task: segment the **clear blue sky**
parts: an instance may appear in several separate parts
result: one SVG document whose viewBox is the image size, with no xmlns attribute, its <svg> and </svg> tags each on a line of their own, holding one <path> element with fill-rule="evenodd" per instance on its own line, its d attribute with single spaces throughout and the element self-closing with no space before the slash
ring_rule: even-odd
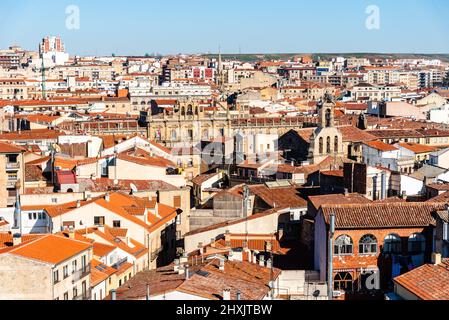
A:
<svg viewBox="0 0 449 320">
<path fill-rule="evenodd" d="M 12 44 L 22 45 L 25 49 L 36 49 L 41 38 L 46 35 L 61 35 L 69 53 L 85 55 L 92 54 L 142 55 L 146 53 L 192 53 L 215 52 L 220 44 L 224 53 L 237 53 L 241 47 L 241 53 L 344 52 L 440 53 L 449 53 L 449 1 L 443 0 L 231 0 L 82 0 L 0 0 L 0 48 L 5 48 Z M 69 30 L 65 27 L 66 5 L 74 4 L 80 7 L 80 30 Z M 365 12 L 367 5 L 377 5 L 380 10 L 380 30 L 370 30 L 364 27 L 368 16 Z"/>
</svg>

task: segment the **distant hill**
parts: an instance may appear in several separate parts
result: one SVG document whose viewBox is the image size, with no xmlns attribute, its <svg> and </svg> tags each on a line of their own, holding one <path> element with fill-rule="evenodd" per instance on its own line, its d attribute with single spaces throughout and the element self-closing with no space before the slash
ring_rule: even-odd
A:
<svg viewBox="0 0 449 320">
<path fill-rule="evenodd" d="M 369 58 L 392 59 L 439 59 L 445 62 L 449 62 L 449 54 L 408 54 L 370 53 L 315 53 L 311 54 L 303 53 L 285 53 L 263 54 L 259 54 L 222 54 L 223 59 L 232 60 L 233 59 L 246 62 L 254 62 L 264 60 L 286 60 L 291 59 L 296 56 L 301 56 L 305 55 L 312 56 L 316 60 L 321 59 L 326 60 L 330 58 L 341 56 L 350 57 Z M 219 54 L 208 54 L 207 57 L 213 58 L 217 58 Z"/>
</svg>

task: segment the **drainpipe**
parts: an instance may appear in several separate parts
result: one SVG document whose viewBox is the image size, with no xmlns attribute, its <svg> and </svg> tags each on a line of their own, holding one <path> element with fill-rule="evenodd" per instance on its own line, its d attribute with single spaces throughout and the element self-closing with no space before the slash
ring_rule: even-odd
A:
<svg viewBox="0 0 449 320">
<path fill-rule="evenodd" d="M 329 229 L 328 250 L 328 298 L 329 300 L 333 300 L 333 240 L 335 229 L 335 214 L 331 212 L 330 217 Z"/>
</svg>

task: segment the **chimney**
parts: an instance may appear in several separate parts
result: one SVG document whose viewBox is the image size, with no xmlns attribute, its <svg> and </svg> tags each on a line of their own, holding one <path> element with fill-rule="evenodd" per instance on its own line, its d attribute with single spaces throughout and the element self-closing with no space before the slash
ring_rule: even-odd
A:
<svg viewBox="0 0 449 320">
<path fill-rule="evenodd" d="M 216 247 L 215 238 L 211 238 L 211 247 L 214 248 Z"/>
<path fill-rule="evenodd" d="M 75 232 L 73 227 L 70 227 L 68 233 L 69 238 L 71 239 L 75 239 Z"/>
<path fill-rule="evenodd" d="M 242 292 L 238 291 L 236 293 L 236 298 L 239 302 L 241 299 L 241 293 Z"/>
<path fill-rule="evenodd" d="M 13 246 L 17 246 L 21 244 L 22 242 L 22 235 L 18 233 L 16 234 L 14 234 L 13 237 Z"/>
<path fill-rule="evenodd" d="M 111 300 L 116 300 L 116 289 L 115 291 L 114 289 L 110 291 L 111 296 Z"/>
<path fill-rule="evenodd" d="M 270 259 L 268 259 L 266 263 L 266 267 L 268 268 L 272 268 L 272 260 Z"/>
<path fill-rule="evenodd" d="M 439 253 L 432 253 L 432 257 L 431 258 L 432 264 L 437 265 L 441 264 L 442 262 L 442 255 Z"/>
<path fill-rule="evenodd" d="M 106 202 L 110 202 L 110 197 L 109 193 L 107 193 L 104 198 Z"/>
<path fill-rule="evenodd" d="M 81 206 L 81 202 L 82 201 L 78 200 L 76 202 L 76 208 L 80 208 Z"/>
<path fill-rule="evenodd" d="M 182 256 L 180 258 L 180 262 L 181 264 L 189 262 L 188 261 L 188 257 L 187 253 L 184 252 Z"/>
<path fill-rule="evenodd" d="M 224 289 L 223 292 L 223 300 L 228 301 L 232 300 L 231 299 L 231 290 L 229 289 Z"/>
<path fill-rule="evenodd" d="M 349 195 L 349 191 L 346 187 L 344 190 L 344 195 L 347 196 Z"/>
<path fill-rule="evenodd" d="M 224 271 L 225 269 L 225 263 L 224 259 L 220 259 L 219 265 L 219 269 L 220 271 Z"/>
<path fill-rule="evenodd" d="M 265 267 L 265 258 L 262 254 L 259 258 L 259 264 L 261 267 Z"/>
<path fill-rule="evenodd" d="M 198 242 L 198 247 L 200 255 L 204 254 L 204 251 L 203 244 L 201 241 L 199 244 Z"/>
<path fill-rule="evenodd" d="M 146 289 L 146 299 L 147 301 L 150 300 L 150 286 L 151 285 L 147 284 Z"/>
<path fill-rule="evenodd" d="M 175 259 L 174 262 L 174 272 L 178 272 L 180 267 L 180 263 L 179 259 Z"/>
<path fill-rule="evenodd" d="M 189 280 L 190 276 L 189 271 L 189 267 L 187 264 L 185 267 L 185 280 Z"/>
<path fill-rule="evenodd" d="M 185 270 L 183 265 L 180 265 L 178 270 L 178 274 L 181 275 L 185 273 Z"/>
</svg>

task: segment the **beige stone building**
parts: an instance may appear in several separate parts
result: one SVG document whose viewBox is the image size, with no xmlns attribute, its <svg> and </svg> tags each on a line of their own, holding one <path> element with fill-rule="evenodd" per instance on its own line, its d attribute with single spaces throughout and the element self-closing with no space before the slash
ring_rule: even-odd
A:
<svg viewBox="0 0 449 320">
<path fill-rule="evenodd" d="M 0 296 L 1 300 L 85 300 L 90 299 L 90 262 L 92 258 L 92 245 L 84 242 L 55 235 L 44 235 L 25 243 L 20 243 L 21 238 L 16 238 L 12 241 L 17 245 L 7 248 L 0 255 Z"/>
<path fill-rule="evenodd" d="M 14 206 L 16 196 L 17 188 L 20 184 L 19 191 L 21 194 L 24 190 L 25 174 L 24 156 L 25 150 L 12 144 L 0 142 L 0 207 L 10 207 Z"/>
</svg>

